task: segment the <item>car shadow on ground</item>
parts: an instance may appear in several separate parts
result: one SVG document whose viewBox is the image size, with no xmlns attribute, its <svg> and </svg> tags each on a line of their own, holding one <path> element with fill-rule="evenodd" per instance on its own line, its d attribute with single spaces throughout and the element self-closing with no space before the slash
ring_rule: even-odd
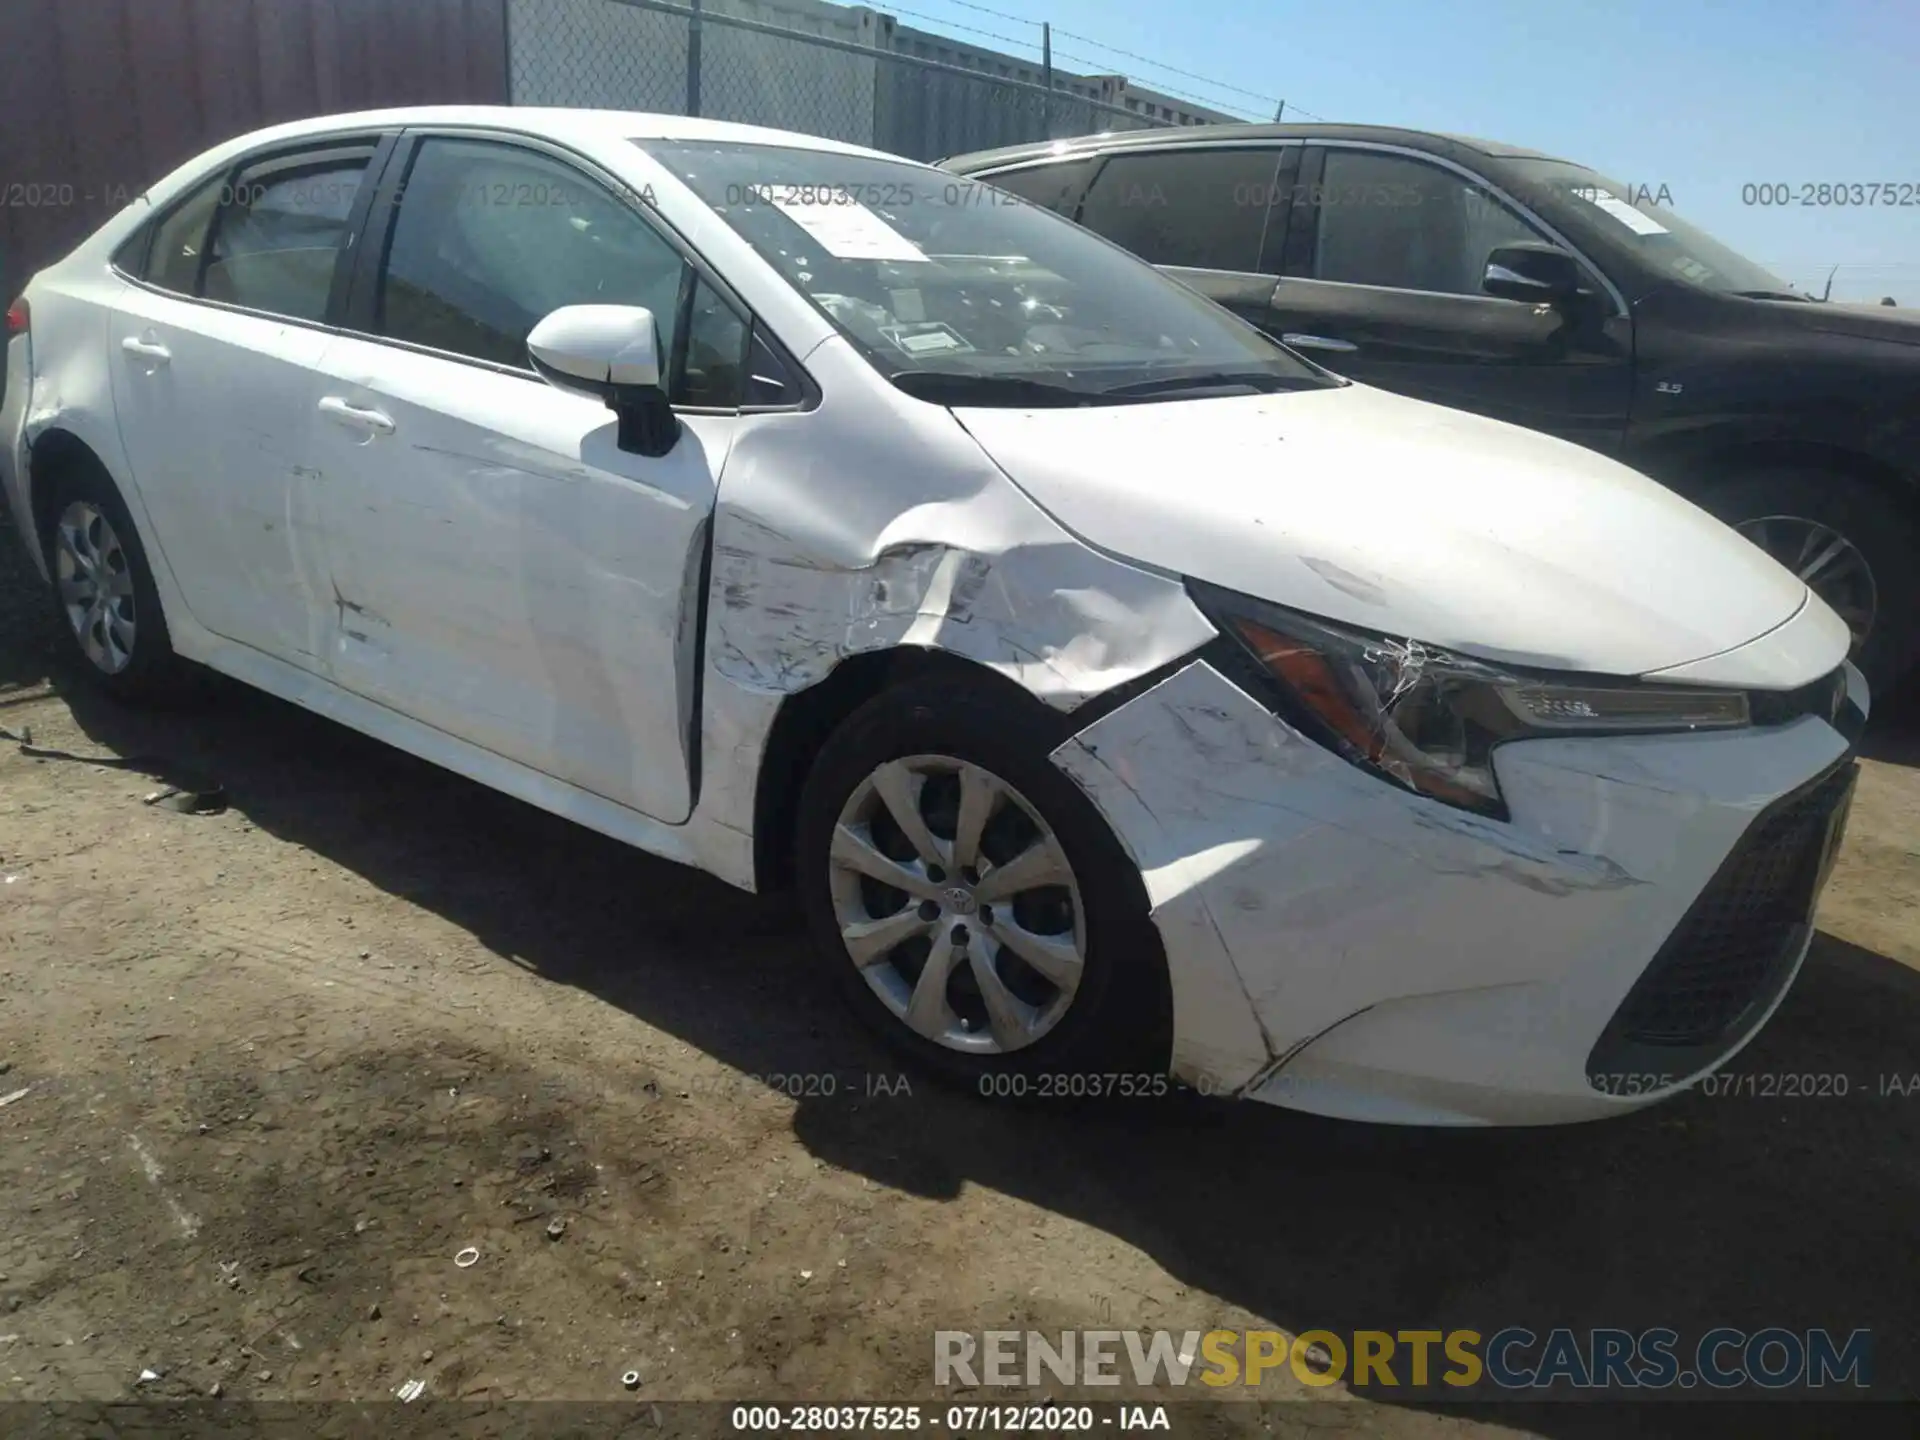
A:
<svg viewBox="0 0 1920 1440">
<path fill-rule="evenodd" d="M 1873 717 L 1862 743 L 1861 752 L 1864 757 L 1880 762 L 1909 768 L 1920 767 L 1920 668 L 1916 668 L 1910 677 L 1873 700 Z"/>
<path fill-rule="evenodd" d="M 792 1126 L 814 1156 L 902 1191 L 939 1199 L 982 1185 L 1095 1227 L 1149 1254 L 1175 1278 L 1293 1330 L 1671 1327 L 1690 1339 L 1715 1326 L 1872 1329 L 1874 1394 L 1920 1395 L 1910 1319 L 1920 1284 L 1920 1081 L 1920 973 L 1824 934 L 1778 1018 L 1733 1068 L 1752 1079 L 1615 1122 L 1551 1130 L 1428 1133 L 1356 1126 L 1198 1097 L 1011 1111 L 916 1082 L 911 1096 L 851 1106 L 841 1098 L 801 1098 Z M 55 668 L 52 680 L 92 744 L 109 753 L 158 756 L 153 772 L 174 784 L 216 779 L 251 822 L 445 918 L 543 980 L 580 987 L 746 1074 L 898 1073 L 810 973 L 804 938 L 783 902 L 749 899 L 706 877 L 641 854 L 264 696 L 216 679 L 190 709 L 135 713 L 103 702 Z M 1579 1405 L 1528 1414 L 1527 1425 L 1549 1435 L 1627 1433 Z M 31 626 L 0 629 L 1 673 L 15 686 L 36 678 Z M 1156 1296 L 1113 1296 L 1113 1313 L 1142 1328 L 1155 1326 Z M 1679 1413 L 1636 1421 L 1634 1434 L 1687 1430 Z M 1518 1417 L 1497 1403 L 1478 1412 L 1494 1422 Z M 1421 1403 L 1378 1386 L 1373 1399 Z"/>
</svg>

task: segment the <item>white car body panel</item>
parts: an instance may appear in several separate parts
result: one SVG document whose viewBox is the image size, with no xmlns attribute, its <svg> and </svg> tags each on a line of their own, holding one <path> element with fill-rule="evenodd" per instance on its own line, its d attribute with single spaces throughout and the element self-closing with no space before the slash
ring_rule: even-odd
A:
<svg viewBox="0 0 1920 1440">
<path fill-rule="evenodd" d="M 1175 1073 L 1214 1093 L 1236 1092 L 1345 1118 L 1429 1124 L 1544 1123 L 1592 1118 L 1640 1106 L 1667 1092 L 1615 1096 L 1593 1088 L 1582 1066 L 1605 1024 L 1668 933 L 1761 809 L 1840 760 L 1848 747 L 1836 729 L 1817 718 L 1736 734 L 1513 741 L 1495 753 L 1510 825 L 1391 791 L 1286 725 L 1202 660 L 1083 730 L 1054 756 L 1102 810 L 1145 873 L 1163 940 L 1202 960 L 1175 973 Z M 1220 944 L 1195 951 L 1186 937 L 1212 930 Z"/>
<path fill-rule="evenodd" d="M 1845 623 L 1832 608 L 1809 591 L 1806 603 L 1783 624 L 1740 645 L 1700 659 L 1648 673 L 1649 680 L 1694 685 L 1750 686 L 1767 689 L 1791 689 L 1831 670 L 1833 655 L 1846 652 L 1851 638 Z M 1857 679 L 1853 692 L 1865 701 L 1865 681 Z"/>
<path fill-rule="evenodd" d="M 1702 510 L 1615 461 L 1537 432 L 1358 385 L 1316 392 L 1197 400 L 1178 426 L 1156 404 L 1109 409 L 963 410 L 962 421 L 1024 489 L 1074 533 L 1100 548 L 1313 614 L 1508 664 L 1623 675 L 1666 669 L 1728 650 L 1780 625 L 1810 601 L 1805 585 Z M 1831 656 L 1801 682 L 1834 668 Z"/>
<path fill-rule="evenodd" d="M 1208 640 L 1215 633 L 1178 580 L 1107 557 L 1079 544 L 1005 478 L 944 408 L 901 397 L 838 336 L 805 358 L 826 397 L 814 411 L 773 417 L 743 436 L 729 460 L 715 521 L 707 626 L 702 797 L 696 820 L 751 834 L 760 757 L 781 699 L 818 683 L 849 657 L 913 644 L 961 655 L 1004 676 L 1066 712 L 1120 683 L 1150 673 Z M 831 472 L 796 473 L 786 459 L 797 433 L 836 461 Z M 897 457 L 904 445 L 914 453 L 913 504 L 902 508 Z"/>
<path fill-rule="evenodd" d="M 794 287 L 632 138 L 686 136 L 872 154 L 833 142 L 676 117 L 455 107 L 305 121 L 241 139 L 188 163 L 31 285 L 32 340 L 14 340 L 0 426 L 0 485 L 39 566 L 27 446 L 57 429 L 92 450 L 128 500 L 178 653 L 584 825 L 753 889 L 763 765 L 781 708 L 861 657 L 908 648 L 958 656 L 1068 717 L 1103 699 L 1052 759 L 1087 795 L 1140 868 L 1174 992 L 1173 1073 L 1207 1089 L 1353 1118 L 1422 1123 L 1534 1123 L 1613 1114 L 1672 1092 L 1608 1095 L 1590 1086 L 1580 1064 L 1628 988 L 1760 811 L 1844 759 L 1847 739 L 1823 718 L 1728 733 L 1511 741 L 1495 753 L 1510 821 L 1491 820 L 1401 791 L 1300 734 L 1197 653 L 1217 632 L 1187 593 L 1185 575 L 1355 626 L 1506 663 L 1720 686 L 1794 690 L 1841 664 L 1846 628 L 1802 583 L 1683 500 L 1613 462 L 1547 437 L 1363 388 L 1082 409 L 952 411 L 898 391 Z M 137 225 L 220 164 L 271 142 L 407 125 L 538 136 L 627 184 L 736 291 L 820 389 L 810 410 L 683 417 L 681 442 L 660 460 L 618 451 L 606 409 L 517 372 L 178 300 L 119 277 L 108 258 Z M 151 332 L 174 356 L 157 368 L 120 347 Z M 346 424 L 375 411 L 392 429 Z"/>
<path fill-rule="evenodd" d="M 390 434 L 322 417 L 309 450 L 332 587 L 320 604 L 325 674 L 340 685 L 446 732 L 657 819 L 680 824 L 690 813 L 697 616 L 707 527 L 719 476 L 736 433 L 765 417 L 688 416 L 680 443 L 659 459 L 624 453 L 615 444 L 616 420 L 602 403 L 523 377 L 343 335 L 327 347 L 307 412 L 328 401 L 387 417 Z"/>
<path fill-rule="evenodd" d="M 135 285 L 122 284 L 108 345 L 117 414 L 133 482 L 148 504 L 155 542 L 168 558 L 189 614 L 211 632 L 298 665 L 316 665 L 328 584 L 312 513 L 319 502 L 310 459 L 317 434 L 312 398 L 313 372 L 331 337 L 316 328 L 196 303 Z"/>
</svg>

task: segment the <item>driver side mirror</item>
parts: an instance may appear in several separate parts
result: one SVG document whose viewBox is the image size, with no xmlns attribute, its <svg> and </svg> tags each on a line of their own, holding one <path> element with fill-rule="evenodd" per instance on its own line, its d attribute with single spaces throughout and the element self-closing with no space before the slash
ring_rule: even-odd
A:
<svg viewBox="0 0 1920 1440">
<path fill-rule="evenodd" d="M 1581 274 L 1578 264 L 1568 252 L 1550 244 L 1531 242 L 1499 247 L 1492 251 L 1486 263 L 1482 288 L 1487 295 L 1526 302 L 1558 304 L 1572 300 L 1581 289 Z"/>
<path fill-rule="evenodd" d="M 662 387 L 657 333 L 653 313 L 642 306 L 578 305 L 557 309 L 539 322 L 528 337 L 528 349 L 536 371 L 554 388 L 602 399 L 619 419 L 617 442 L 621 450 L 655 458 L 669 453 L 679 438 L 680 424 Z"/>
</svg>

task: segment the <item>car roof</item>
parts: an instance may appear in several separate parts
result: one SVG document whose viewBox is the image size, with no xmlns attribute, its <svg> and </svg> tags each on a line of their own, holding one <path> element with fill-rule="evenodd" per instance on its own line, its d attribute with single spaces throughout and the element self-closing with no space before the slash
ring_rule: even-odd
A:
<svg viewBox="0 0 1920 1440">
<path fill-rule="evenodd" d="M 564 141 L 594 139 L 708 141 L 756 144 L 877 157 L 883 152 L 824 138 L 759 126 L 639 111 L 510 106 L 448 105 L 393 108 L 317 116 L 282 124 L 247 136 L 248 141 L 294 139 L 341 130 L 414 126 L 469 126 L 503 129 Z"/>
<path fill-rule="evenodd" d="M 1184 148 L 1234 142 L 1350 140 L 1387 144 L 1452 156 L 1467 152 L 1498 159 L 1556 159 L 1544 153 L 1474 137 L 1396 127 L 1344 124 L 1273 123 L 1269 124 L 1215 124 L 1103 133 L 1062 140 L 1043 141 L 954 156 L 940 162 L 945 168 L 970 171 L 1035 160 L 1123 150 Z"/>
</svg>

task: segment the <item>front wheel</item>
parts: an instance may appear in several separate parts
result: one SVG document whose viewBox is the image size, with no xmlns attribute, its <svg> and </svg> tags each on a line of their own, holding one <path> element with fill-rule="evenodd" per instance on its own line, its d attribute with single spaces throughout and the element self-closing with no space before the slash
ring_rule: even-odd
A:
<svg viewBox="0 0 1920 1440">
<path fill-rule="evenodd" d="M 802 793 L 797 839 L 797 872 L 814 945 L 831 979 L 861 1019 L 889 1045 L 928 1070 L 988 1095 L 1103 1094 L 1084 1085 L 1097 1076 L 1136 1092 L 1141 1078 L 1165 1074 L 1169 1006 L 1164 965 L 1138 872 L 1091 803 L 1047 758 L 1043 719 L 967 680 L 917 682 L 881 695 L 849 717 L 824 745 Z"/>
<path fill-rule="evenodd" d="M 1704 506 L 1799 577 L 1842 618 L 1852 634 L 1851 657 L 1876 692 L 1891 688 L 1910 668 L 1920 647 L 1920 581 L 1916 581 L 1916 538 L 1906 513 L 1874 487 L 1846 475 L 1812 470 L 1783 470 L 1753 475 L 1714 490 L 1703 497 Z"/>
</svg>

